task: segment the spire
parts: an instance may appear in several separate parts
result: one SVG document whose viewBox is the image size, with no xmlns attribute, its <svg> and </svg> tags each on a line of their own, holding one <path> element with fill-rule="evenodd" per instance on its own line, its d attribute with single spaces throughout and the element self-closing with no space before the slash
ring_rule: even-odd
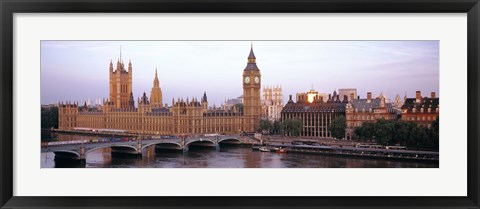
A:
<svg viewBox="0 0 480 209">
<path fill-rule="evenodd" d="M 204 91 L 204 96 L 203 94 L 202 102 L 207 102 L 207 98 L 206 91 Z"/>
<path fill-rule="evenodd" d="M 255 63 L 255 60 L 256 58 L 253 51 L 253 43 L 251 43 L 251 49 L 248 57 L 249 63 Z"/>
<path fill-rule="evenodd" d="M 112 60 L 110 60 L 109 69 L 110 73 L 113 73 L 114 70 Z"/>
<path fill-rule="evenodd" d="M 134 107 L 134 100 L 133 93 L 131 90 L 130 94 L 129 103 L 128 101 L 129 105 L 129 108 L 133 109 Z"/>
<path fill-rule="evenodd" d="M 159 81 L 157 71 L 157 67 L 155 70 L 155 75 L 154 79 L 153 84 L 155 88 L 159 88 Z"/>
<path fill-rule="evenodd" d="M 248 58 L 247 66 L 246 66 L 245 70 L 252 70 L 259 71 L 259 70 L 256 64 L 256 58 L 253 51 L 253 44 L 251 44 L 251 48 Z"/>
</svg>

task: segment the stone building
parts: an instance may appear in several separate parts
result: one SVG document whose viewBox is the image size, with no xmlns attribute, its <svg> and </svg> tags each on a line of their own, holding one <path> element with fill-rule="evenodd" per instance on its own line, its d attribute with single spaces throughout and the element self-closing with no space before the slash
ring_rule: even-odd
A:
<svg viewBox="0 0 480 209">
<path fill-rule="evenodd" d="M 345 95 L 348 99 L 348 101 L 355 99 L 357 99 L 357 89 L 353 88 L 346 88 L 344 89 L 339 89 L 339 92 L 338 92 L 341 99 L 345 98 Z"/>
<path fill-rule="evenodd" d="M 430 127 L 432 122 L 436 120 L 439 115 L 439 98 L 437 97 L 435 92 L 431 92 L 431 97 L 422 97 L 421 91 L 416 91 L 416 98 L 405 98 L 404 104 L 401 108 L 402 113 L 401 120 L 404 121 L 412 122 Z"/>
<path fill-rule="evenodd" d="M 164 135 L 222 133 L 229 134 L 237 134 L 243 131 L 248 132 L 253 132 L 257 130 L 261 114 L 260 97 L 261 78 L 252 46 L 248 59 L 247 67 L 244 69 L 242 79 L 244 96 L 243 96 L 244 108 L 243 112 L 235 108 L 227 109 L 209 109 L 206 91 L 199 101 L 196 97 L 190 98 L 182 98 L 172 99 L 171 106 L 163 105 L 161 88 L 156 69 L 153 84 L 149 100 L 145 91 L 137 101 L 138 106 L 136 108 L 132 90 L 132 64 L 130 61 L 126 72 L 122 59 L 118 59 L 116 70 L 114 70 L 112 62 L 110 62 L 110 98 L 104 101 L 102 106 L 93 110 L 86 108 L 79 107 L 78 103 L 67 102 L 59 104 L 59 129 L 68 130 L 76 127 L 113 130 L 125 130 L 131 133 Z"/>
<path fill-rule="evenodd" d="M 386 120 L 396 120 L 400 112 L 394 108 L 392 104 L 386 102 L 386 97 L 382 96 L 382 94 L 376 98 L 372 98 L 372 93 L 367 91 L 367 99 L 358 99 L 350 100 L 346 106 L 346 122 L 345 139 L 351 140 L 354 135 L 355 128 L 361 126 L 365 122 L 373 122 L 378 119 L 382 118 Z"/>
<path fill-rule="evenodd" d="M 297 94 L 298 98 L 296 102 L 292 101 L 292 97 L 290 94 L 289 100 L 281 112 L 281 118 L 282 122 L 288 119 L 296 119 L 301 121 L 303 126 L 300 136 L 304 137 L 321 138 L 331 138 L 330 124 L 332 120 L 340 116 L 345 116 L 345 103 L 340 100 L 338 95 L 334 91 L 334 97 L 330 96 L 326 103 L 323 98 L 316 95 L 311 102 L 306 94 Z"/>
<path fill-rule="evenodd" d="M 123 60 L 121 60 L 121 52 L 120 54 L 120 59 L 118 59 L 115 71 L 114 69 L 112 61 L 110 61 L 109 74 L 110 99 L 114 104 L 114 108 L 128 108 L 128 104 L 132 90 L 132 64 L 129 60 L 128 68 L 128 72 L 125 68 Z"/>
<path fill-rule="evenodd" d="M 311 90 L 307 92 L 297 93 L 296 95 L 296 99 L 297 101 L 301 98 L 307 97 L 307 99 L 309 102 L 313 102 L 314 98 L 317 97 L 322 98 L 324 102 L 327 102 L 328 98 L 328 95 L 325 93 L 319 93 L 318 91 L 314 90 L 313 85 L 312 86 Z"/>
<path fill-rule="evenodd" d="M 277 86 L 271 87 L 268 86 L 263 88 L 263 100 L 261 101 L 262 107 L 262 117 L 271 121 L 279 120 L 281 115 L 281 112 L 283 108 L 283 101 L 282 88 L 281 86 Z"/>
<path fill-rule="evenodd" d="M 255 132 L 259 127 L 259 123 L 261 115 L 261 103 L 260 99 L 261 81 L 261 74 L 259 69 L 256 63 L 256 58 L 253 51 L 253 47 L 252 45 L 248 58 L 248 62 L 246 67 L 243 72 L 243 101 L 244 127 L 244 131 L 249 132 Z"/>
<path fill-rule="evenodd" d="M 163 106 L 162 99 L 162 91 L 161 91 L 158 77 L 157 73 L 157 69 L 155 69 L 155 77 L 153 82 L 153 86 L 151 91 L 150 102 L 153 107 L 161 107 Z"/>
</svg>

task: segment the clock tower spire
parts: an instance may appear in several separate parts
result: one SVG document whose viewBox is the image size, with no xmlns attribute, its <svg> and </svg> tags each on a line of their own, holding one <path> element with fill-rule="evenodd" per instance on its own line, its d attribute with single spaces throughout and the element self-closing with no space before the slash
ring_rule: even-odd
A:
<svg viewBox="0 0 480 209">
<path fill-rule="evenodd" d="M 247 65 L 243 72 L 243 91 L 244 103 L 243 101 L 244 109 L 244 132 L 254 132 L 258 130 L 261 112 L 260 94 L 261 82 L 261 76 L 260 69 L 257 67 L 255 55 L 253 51 L 253 45 L 252 43 L 248 59 Z"/>
</svg>

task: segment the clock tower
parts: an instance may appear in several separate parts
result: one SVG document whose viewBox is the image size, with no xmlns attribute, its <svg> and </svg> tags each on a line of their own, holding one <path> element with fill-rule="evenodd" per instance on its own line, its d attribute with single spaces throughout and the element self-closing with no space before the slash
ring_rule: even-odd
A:
<svg viewBox="0 0 480 209">
<path fill-rule="evenodd" d="M 259 69 L 256 64 L 256 58 L 253 51 L 253 44 L 248 57 L 248 62 L 246 67 L 243 72 L 243 95 L 244 127 L 244 132 L 254 132 L 258 129 L 261 113 L 260 91 L 261 87 L 261 74 Z"/>
</svg>

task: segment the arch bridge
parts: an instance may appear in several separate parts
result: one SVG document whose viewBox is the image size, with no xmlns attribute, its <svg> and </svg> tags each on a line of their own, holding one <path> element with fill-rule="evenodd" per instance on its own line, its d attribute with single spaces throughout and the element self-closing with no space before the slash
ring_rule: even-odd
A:
<svg viewBox="0 0 480 209">
<path fill-rule="evenodd" d="M 183 150 L 183 152 L 188 152 L 190 146 L 203 146 L 219 148 L 220 144 L 240 144 L 241 142 L 240 136 L 236 135 L 227 135 L 229 136 L 220 135 L 218 136 L 213 136 L 209 137 L 203 136 L 199 137 L 168 139 L 149 139 L 128 141 L 108 142 L 93 143 L 73 144 L 46 146 L 41 146 L 41 152 L 44 153 L 50 152 L 54 153 L 56 158 L 85 161 L 87 154 L 98 149 L 111 148 L 113 153 L 118 153 L 141 156 L 144 149 L 153 146 L 167 146 L 179 150 Z"/>
</svg>

